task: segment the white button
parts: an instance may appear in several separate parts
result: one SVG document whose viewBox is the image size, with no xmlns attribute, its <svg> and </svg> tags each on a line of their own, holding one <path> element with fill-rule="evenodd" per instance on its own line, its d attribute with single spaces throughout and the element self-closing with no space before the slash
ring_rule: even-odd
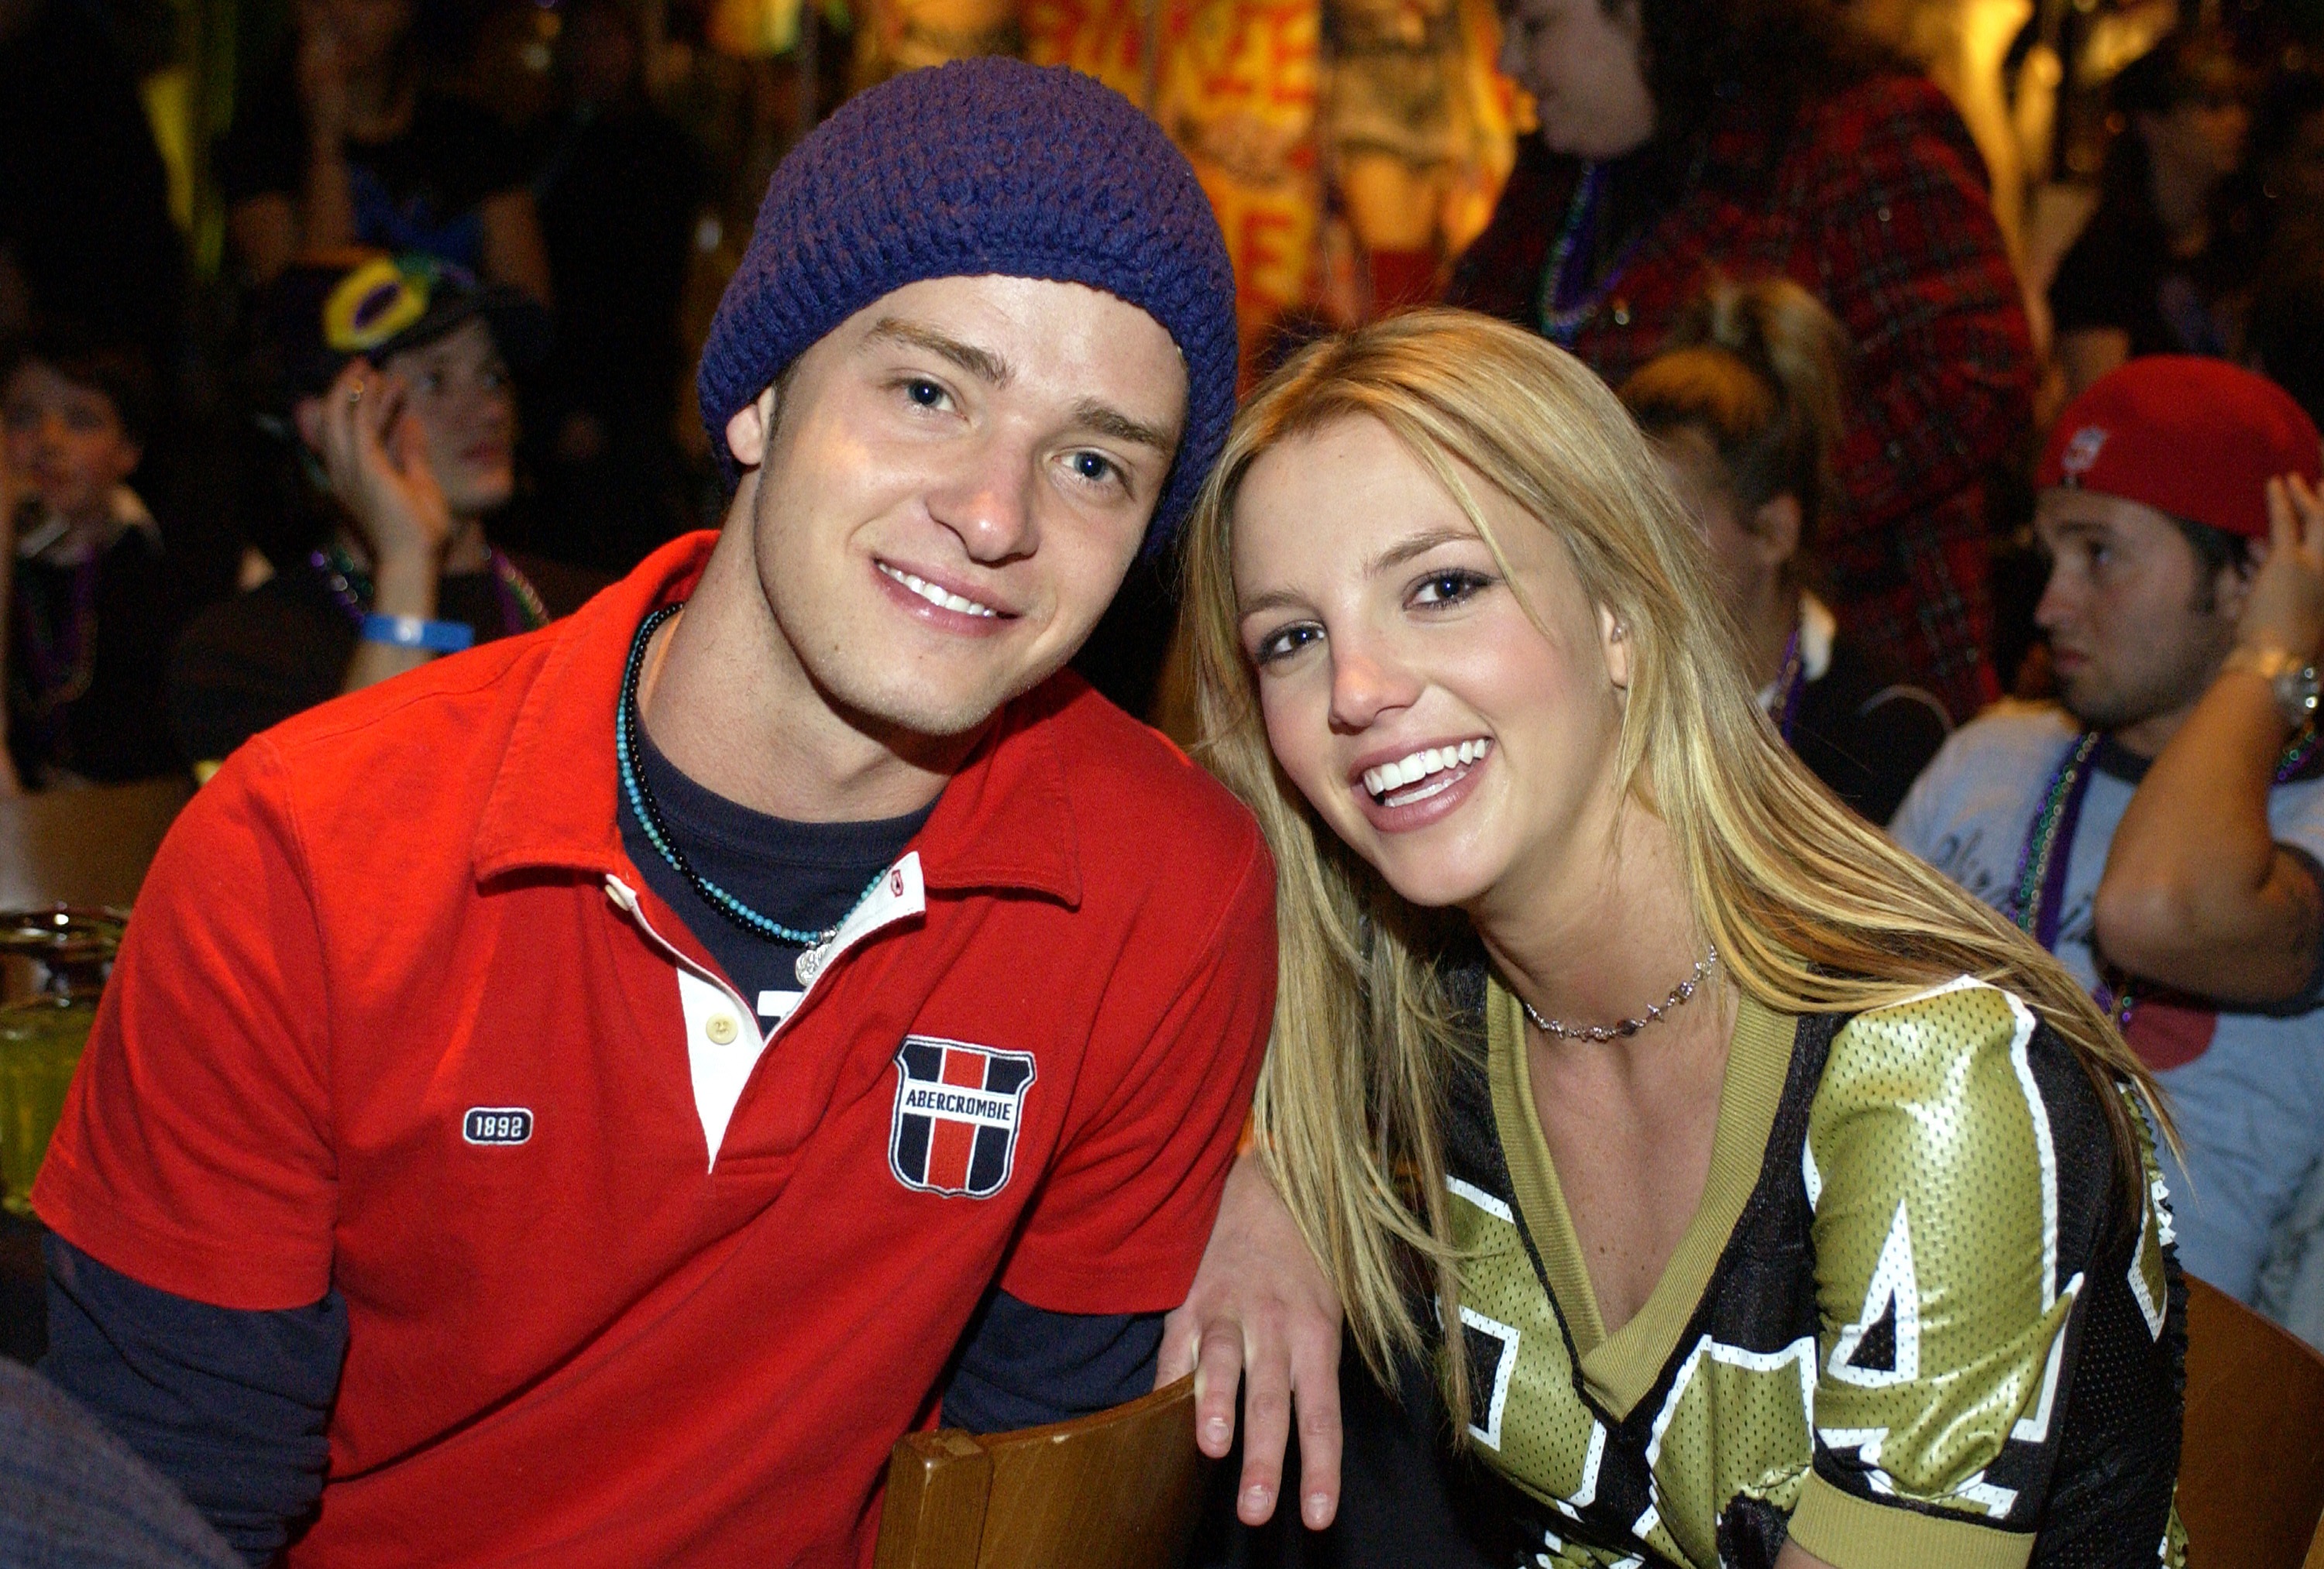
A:
<svg viewBox="0 0 2324 1569">
<path fill-rule="evenodd" d="M 715 1045 L 724 1046 L 733 1043 L 739 1032 L 737 1023 L 731 1014 L 721 1013 L 711 1015 L 705 1024 L 705 1032 L 709 1041 Z"/>
</svg>

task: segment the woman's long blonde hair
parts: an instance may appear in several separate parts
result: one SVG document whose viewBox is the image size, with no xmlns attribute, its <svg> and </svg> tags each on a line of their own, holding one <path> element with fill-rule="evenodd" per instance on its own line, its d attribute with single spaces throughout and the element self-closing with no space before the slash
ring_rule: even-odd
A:
<svg viewBox="0 0 2324 1569">
<path fill-rule="evenodd" d="M 1186 628 L 1204 761 L 1257 814 L 1277 863 L 1279 978 L 1273 1036 L 1254 1107 L 1259 1148 L 1304 1234 L 1341 1292 L 1356 1344 L 1378 1375 L 1423 1345 L 1416 1294 L 1434 1295 L 1446 1341 L 1440 1369 L 1455 1412 L 1468 1408 L 1443 1144 L 1445 1087 L 1459 1053 L 1475 1050 L 1444 990 L 1445 962 L 1473 942 L 1459 915 L 1409 906 L 1324 825 L 1274 764 L 1239 629 L 1231 554 L 1238 487 L 1263 453 L 1351 416 L 1377 418 L 1442 482 L 1498 557 L 1502 552 L 1476 498 L 1480 482 L 1499 489 L 1563 542 L 1584 593 L 1625 627 L 1633 654 L 1618 766 L 1631 797 L 1671 827 L 1700 922 L 1738 986 L 1783 1014 L 1860 1012 L 1966 974 L 2006 986 L 2068 1041 L 2100 1094 L 2133 1213 L 2145 1188 L 2124 1082 L 2153 1097 L 2153 1081 L 2080 986 L 2014 926 L 1842 808 L 1777 739 L 1746 685 L 1738 642 L 1707 581 L 1701 540 L 1614 395 L 1577 361 L 1528 333 L 1462 311 L 1408 313 L 1312 346 L 1269 378 L 1243 408 L 1195 509 L 1185 543 Z"/>
</svg>

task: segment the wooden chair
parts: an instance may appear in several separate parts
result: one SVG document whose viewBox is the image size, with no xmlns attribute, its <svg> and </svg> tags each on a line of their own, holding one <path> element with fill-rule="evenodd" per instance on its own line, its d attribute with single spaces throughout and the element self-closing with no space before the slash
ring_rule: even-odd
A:
<svg viewBox="0 0 2324 1569">
<path fill-rule="evenodd" d="M 2251 1569 L 2324 1569 L 2324 1358 L 2296 1337 L 2218 1289 L 2190 1277 L 2188 1281 L 2188 1354 L 2178 1505 L 2190 1538 L 2190 1555 L 2203 1564 Z"/>
<path fill-rule="evenodd" d="M 1168 1569 L 1179 1560 L 1194 1530 L 1202 1491 L 1203 1461 L 1194 1441 L 1192 1375 L 1136 1401 L 1074 1421 L 981 1437 L 953 1429 L 908 1435 L 892 1451 L 874 1569 Z"/>
<path fill-rule="evenodd" d="M 167 829 L 192 792 L 191 779 L 166 778 L 136 784 L 51 791 L 0 801 L 0 910 L 19 910 L 59 903 L 88 906 L 130 905 Z"/>
</svg>

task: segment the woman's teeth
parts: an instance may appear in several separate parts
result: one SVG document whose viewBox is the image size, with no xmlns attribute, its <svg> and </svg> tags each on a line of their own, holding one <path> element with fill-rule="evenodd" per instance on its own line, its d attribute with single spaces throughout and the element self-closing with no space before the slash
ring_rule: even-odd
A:
<svg viewBox="0 0 2324 1569">
<path fill-rule="evenodd" d="M 881 563 L 876 563 L 880 571 L 932 604 L 957 612 L 989 618 L 996 617 L 999 613 L 992 609 L 948 592 L 913 574 L 898 570 Z"/>
<path fill-rule="evenodd" d="M 1363 787 L 1381 804 L 1403 805 L 1428 798 L 1452 784 L 1452 778 L 1436 778 L 1425 788 L 1406 792 L 1407 787 L 1481 760 L 1491 746 L 1489 739 L 1480 739 L 1462 742 L 1456 747 L 1424 748 L 1394 762 L 1367 769 L 1362 775 Z"/>
</svg>

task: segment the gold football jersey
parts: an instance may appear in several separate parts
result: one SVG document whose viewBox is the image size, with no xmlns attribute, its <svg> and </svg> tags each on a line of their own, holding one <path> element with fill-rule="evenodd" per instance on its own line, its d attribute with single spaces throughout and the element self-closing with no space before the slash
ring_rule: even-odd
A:
<svg viewBox="0 0 2324 1569">
<path fill-rule="evenodd" d="M 2173 1508 L 2184 1315 L 2163 1196 L 2147 1148 L 2148 1192 L 2135 1217 L 2126 1216 L 2098 1093 L 2064 1043 L 2011 994 L 1966 978 L 1910 1001 L 1850 1017 L 1786 1018 L 1747 999 L 1738 1014 L 1704 1198 L 1654 1292 L 1630 1322 L 1607 1333 L 1534 1111 L 1517 1003 L 1495 983 L 1483 996 L 1485 1060 L 1462 1074 L 1452 1098 L 1451 1206 L 1463 1262 L 1460 1316 L 1471 1372 L 1471 1444 L 1530 1503 L 1526 1562 L 1556 1569 L 1769 1565 L 1787 1536 L 1838 1568 L 1904 1562 L 2005 1569 L 2034 1563 L 2182 1564 L 2184 1542 Z"/>
</svg>

